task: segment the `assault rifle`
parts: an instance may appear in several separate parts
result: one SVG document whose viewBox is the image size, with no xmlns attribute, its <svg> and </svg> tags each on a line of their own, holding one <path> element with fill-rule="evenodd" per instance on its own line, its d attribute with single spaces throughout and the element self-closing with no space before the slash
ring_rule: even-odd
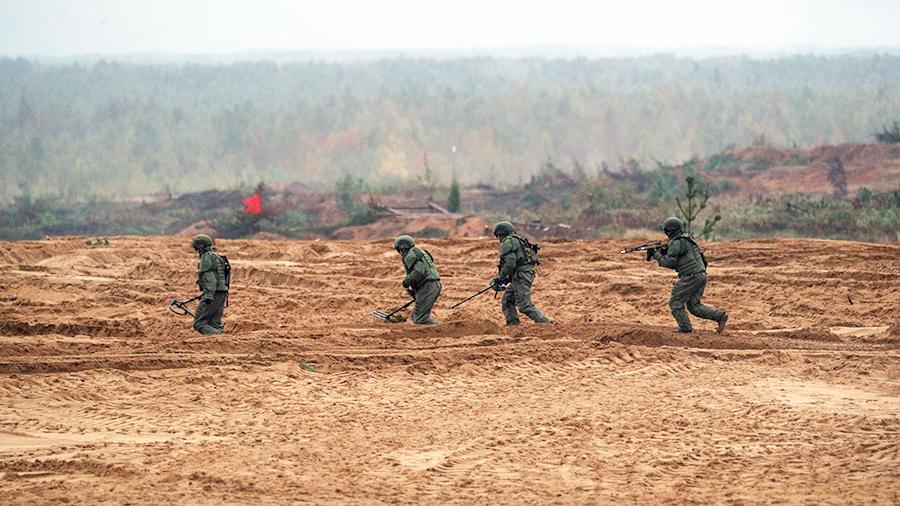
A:
<svg viewBox="0 0 900 506">
<path fill-rule="evenodd" d="M 660 250 L 664 252 L 667 248 L 667 244 L 663 242 L 652 242 L 650 243 L 643 244 L 636 246 L 627 248 L 620 251 L 620 254 L 624 254 L 637 251 Z"/>
</svg>

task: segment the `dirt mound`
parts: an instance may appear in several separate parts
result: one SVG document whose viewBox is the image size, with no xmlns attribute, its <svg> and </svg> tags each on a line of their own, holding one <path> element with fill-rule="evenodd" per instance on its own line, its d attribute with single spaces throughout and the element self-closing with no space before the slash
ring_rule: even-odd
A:
<svg viewBox="0 0 900 506">
<path fill-rule="evenodd" d="M 392 238 L 402 234 L 408 234 L 418 238 L 469 237 L 474 238 L 490 236 L 493 225 L 478 216 L 469 216 L 458 218 L 450 216 L 428 215 L 416 217 L 395 217 L 383 218 L 372 224 L 339 228 L 333 235 L 336 239 L 379 239 Z"/>
<path fill-rule="evenodd" d="M 202 220 L 192 224 L 177 232 L 173 235 L 184 237 L 191 237 L 198 234 L 205 234 L 214 237 L 217 235 L 214 227 L 212 223 L 206 220 Z"/>
<path fill-rule="evenodd" d="M 822 341 L 838 341 L 841 339 L 827 328 L 806 327 L 798 329 L 792 329 L 781 331 L 772 332 L 771 335 L 775 335 L 792 339 L 815 340 Z"/>
</svg>

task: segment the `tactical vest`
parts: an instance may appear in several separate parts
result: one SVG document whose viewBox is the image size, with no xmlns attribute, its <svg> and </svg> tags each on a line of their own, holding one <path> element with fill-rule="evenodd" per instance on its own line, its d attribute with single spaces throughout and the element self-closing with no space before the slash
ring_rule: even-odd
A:
<svg viewBox="0 0 900 506">
<path fill-rule="evenodd" d="M 680 253 L 677 258 L 677 263 L 675 269 L 679 276 L 690 275 L 706 271 L 707 262 L 696 241 L 689 234 L 681 234 L 669 240 L 667 244 L 668 253 L 671 257 L 673 250 L 673 244 L 676 240 L 679 242 L 677 250 Z"/>
</svg>

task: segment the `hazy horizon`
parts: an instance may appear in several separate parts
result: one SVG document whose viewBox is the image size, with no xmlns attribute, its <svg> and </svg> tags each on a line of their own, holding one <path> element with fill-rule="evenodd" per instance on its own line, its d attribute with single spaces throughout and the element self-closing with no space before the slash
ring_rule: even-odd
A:
<svg viewBox="0 0 900 506">
<path fill-rule="evenodd" d="M 206 53 L 175 53 L 152 51 L 125 53 L 90 53 L 66 55 L 7 55 L 0 53 L 0 58 L 22 59 L 51 65 L 73 63 L 90 64 L 102 61 L 136 64 L 224 64 L 254 62 L 269 62 L 277 64 L 287 64 L 295 62 L 321 61 L 338 64 L 375 61 L 386 59 L 428 59 L 439 60 L 481 58 L 512 59 L 524 59 L 528 58 L 569 60 L 581 58 L 591 60 L 614 59 L 627 59 L 666 56 L 699 60 L 735 57 L 744 57 L 757 60 L 766 60 L 810 55 L 827 57 L 836 56 L 900 55 L 900 47 L 840 48 L 828 48 L 801 46 L 773 51 L 753 50 L 748 48 L 728 47 L 659 48 L 646 47 L 582 48 L 562 46 L 536 46 L 532 47 L 433 49 L 425 48 L 371 50 L 365 49 L 252 50 L 234 52 Z"/>
<path fill-rule="evenodd" d="M 641 1 L 625 5 L 564 0 L 552 4 L 530 1 L 511 3 L 462 0 L 451 5 L 407 0 L 372 2 L 341 0 L 327 3 L 279 0 L 240 2 L 101 0 L 6 0 L 0 4 L 0 56 L 39 59 L 105 57 L 160 57 L 164 60 L 218 59 L 260 53 L 296 57 L 301 54 L 337 59 L 363 59 L 384 54 L 434 57 L 475 56 L 619 57 L 664 53 L 697 57 L 743 54 L 766 57 L 803 53 L 828 54 L 868 51 L 896 52 L 900 46 L 900 2 L 878 0 L 821 2 L 801 0 L 784 4 L 772 1 L 748 3 L 689 0 L 681 2 Z"/>
</svg>

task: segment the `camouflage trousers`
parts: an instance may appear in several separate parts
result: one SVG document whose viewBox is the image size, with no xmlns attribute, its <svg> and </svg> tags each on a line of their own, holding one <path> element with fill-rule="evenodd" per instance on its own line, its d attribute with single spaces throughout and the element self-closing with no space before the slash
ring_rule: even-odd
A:
<svg viewBox="0 0 900 506">
<path fill-rule="evenodd" d="M 705 271 L 697 274 L 680 277 L 673 286 L 669 303 L 671 311 L 681 331 L 688 331 L 692 330 L 691 322 L 685 310 L 698 317 L 718 322 L 726 314 L 724 310 L 702 304 L 701 299 L 707 283 L 707 276 Z"/>
<path fill-rule="evenodd" d="M 517 309 L 534 321 L 538 323 L 547 323 L 550 321 L 533 303 L 531 297 L 531 290 L 536 274 L 534 271 L 520 271 L 513 274 L 511 282 L 507 287 L 502 300 L 502 308 L 506 321 L 507 325 L 519 324 L 519 317 Z"/>
<path fill-rule="evenodd" d="M 423 283 L 415 292 L 415 305 L 412 314 L 413 323 L 420 324 L 432 324 L 438 322 L 431 318 L 431 312 L 436 301 L 441 292 L 442 286 L 439 280 L 431 280 Z"/>
<path fill-rule="evenodd" d="M 223 317 L 228 292 L 224 291 L 216 291 L 212 301 L 201 301 L 195 312 L 193 328 L 202 334 L 215 334 L 223 332 L 222 315 Z"/>
</svg>

